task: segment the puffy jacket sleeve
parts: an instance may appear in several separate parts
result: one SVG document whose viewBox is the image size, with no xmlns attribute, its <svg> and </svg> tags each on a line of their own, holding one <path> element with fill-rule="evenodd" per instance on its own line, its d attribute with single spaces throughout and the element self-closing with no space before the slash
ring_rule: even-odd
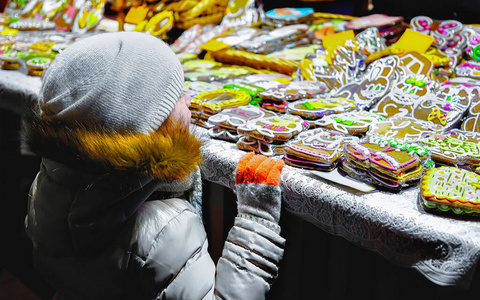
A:
<svg viewBox="0 0 480 300">
<path fill-rule="evenodd" d="M 278 273 L 278 265 L 282 258 L 285 241 L 279 234 L 280 230 L 278 223 L 280 217 L 281 191 L 278 184 L 283 166 L 283 161 L 275 161 L 264 156 L 248 153 L 238 162 L 236 178 L 236 187 L 238 214 L 226 240 L 222 254 L 217 266 L 215 293 L 217 299 L 264 299 Z"/>
<path fill-rule="evenodd" d="M 138 248 L 135 252 L 140 254 L 133 256 L 137 270 L 134 272 L 144 294 L 154 299 L 264 299 L 278 273 L 278 266 L 283 254 L 285 240 L 279 235 L 280 231 L 278 224 L 281 195 L 278 185 L 262 184 L 250 180 L 240 180 L 236 187 L 238 206 L 238 214 L 225 242 L 222 254 L 216 267 L 208 251 L 208 242 L 201 219 L 188 202 L 177 199 L 147 202 L 137 215 L 137 225 L 134 231 L 156 233 L 150 236 L 141 235 L 146 244 L 137 241 L 133 244 Z M 280 172 L 277 176 L 279 181 Z"/>
</svg>

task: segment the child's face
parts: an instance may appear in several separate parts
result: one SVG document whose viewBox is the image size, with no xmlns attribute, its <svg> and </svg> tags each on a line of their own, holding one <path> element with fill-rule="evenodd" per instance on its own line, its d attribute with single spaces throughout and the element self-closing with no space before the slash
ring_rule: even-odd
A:
<svg viewBox="0 0 480 300">
<path fill-rule="evenodd" d="M 176 120 L 180 120 L 184 125 L 188 127 L 190 123 L 191 119 L 191 113 L 189 109 L 191 102 L 191 97 L 187 93 L 183 92 L 180 97 L 180 99 L 176 104 L 170 116 L 174 119 Z"/>
</svg>

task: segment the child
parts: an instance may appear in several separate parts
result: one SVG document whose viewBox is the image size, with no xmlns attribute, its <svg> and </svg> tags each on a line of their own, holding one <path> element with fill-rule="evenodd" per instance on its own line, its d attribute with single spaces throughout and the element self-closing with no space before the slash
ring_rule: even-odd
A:
<svg viewBox="0 0 480 300">
<path fill-rule="evenodd" d="M 144 33 L 132 32 L 115 32 L 95 35 L 76 42 L 59 54 L 44 75 L 37 110 L 26 126 L 28 147 L 42 158 L 40 170 L 31 188 L 25 228 L 34 246 L 33 258 L 37 268 L 56 290 L 55 299 L 263 299 L 277 275 L 279 262 L 282 258 L 285 241 L 279 234 L 281 194 L 278 184 L 284 161 L 248 153 L 239 161 L 236 173 L 238 214 L 230 231 L 217 267 L 207 251 L 207 238 L 201 218 L 195 205 L 199 203 L 201 141 L 189 131 L 190 113 L 190 97 L 183 92 L 184 77 L 181 63 L 167 45 L 159 39 Z"/>
</svg>

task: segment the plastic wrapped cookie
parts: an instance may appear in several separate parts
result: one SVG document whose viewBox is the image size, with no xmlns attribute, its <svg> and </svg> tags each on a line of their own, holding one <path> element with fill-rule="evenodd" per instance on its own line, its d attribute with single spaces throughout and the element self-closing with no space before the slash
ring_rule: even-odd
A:
<svg viewBox="0 0 480 300">
<path fill-rule="evenodd" d="M 461 32 L 466 36 L 467 42 L 467 46 L 466 44 L 465 52 L 471 61 L 472 60 L 480 60 L 480 28 L 476 26 L 466 25 L 468 26 L 464 26 L 464 28 Z"/>
<path fill-rule="evenodd" d="M 386 118 L 397 117 L 411 117 L 414 110 L 423 99 L 430 99 L 435 97 L 435 91 L 438 84 L 429 79 L 423 75 L 407 75 L 401 77 L 392 87 L 389 93 L 379 100 L 375 106 L 370 111 L 377 113 Z"/>
<path fill-rule="evenodd" d="M 351 111 L 356 110 L 355 102 L 349 99 L 338 97 L 340 98 L 333 98 L 327 97 L 329 98 L 306 99 L 302 100 L 298 100 L 294 102 L 288 103 L 287 108 L 287 112 L 293 115 L 296 115 L 308 120 L 315 120 L 320 118 L 326 115 Z"/>
<path fill-rule="evenodd" d="M 251 98 L 250 94 L 246 91 L 235 89 L 227 89 L 221 88 L 219 89 L 203 92 L 191 99 L 191 110 L 195 110 L 210 113 L 210 115 L 217 113 L 222 110 L 226 108 L 235 107 L 239 106 L 246 105 L 250 102 Z"/>
<path fill-rule="evenodd" d="M 401 141 L 412 142 L 418 142 L 423 138 L 443 131 L 443 126 L 429 121 L 425 121 L 409 117 L 399 117 L 395 118 L 391 118 L 383 121 L 379 121 L 372 124 L 366 133 L 367 137 L 372 138 L 393 139 Z"/>
<path fill-rule="evenodd" d="M 236 143 L 237 147 L 242 150 L 248 151 L 252 151 L 256 153 L 265 155 L 266 156 L 272 156 L 283 155 L 284 153 L 286 142 L 282 141 L 276 141 L 268 142 L 247 136 L 241 136 Z"/>
<path fill-rule="evenodd" d="M 359 42 L 355 40 L 349 39 L 344 44 L 329 52 L 322 48 L 317 49 L 313 54 L 300 61 L 295 76 L 305 80 L 315 80 L 326 83 L 327 91 L 334 90 L 360 77 L 366 68 L 366 54 L 362 51 L 360 51 Z"/>
<path fill-rule="evenodd" d="M 343 154 L 343 146 L 345 142 L 358 141 L 358 137 L 348 136 L 339 132 L 317 127 L 316 129 L 310 129 L 302 132 L 293 139 L 287 142 L 285 149 L 285 154 L 283 158 L 288 165 L 307 169 L 322 170 L 331 170 L 335 168 L 338 160 Z"/>
<path fill-rule="evenodd" d="M 455 69 L 457 76 L 466 77 L 467 77 L 479 80 L 480 78 L 480 61 L 472 60 L 470 60 L 457 65 Z"/>
<path fill-rule="evenodd" d="M 326 115 L 321 118 L 310 123 L 311 127 L 318 127 L 335 130 L 342 133 L 346 134 L 355 135 L 362 135 L 367 132 L 370 127 L 373 123 L 381 121 L 385 121 L 385 118 L 375 113 L 366 111 L 353 111 L 351 112 L 342 113 L 336 114 Z"/>
<path fill-rule="evenodd" d="M 367 67 L 364 77 L 361 77 L 361 80 L 357 80 L 346 84 L 335 90 L 329 94 L 333 97 L 342 97 L 354 100 L 359 110 L 369 109 L 390 91 L 392 85 L 396 83 L 396 78 L 399 78 L 398 67 L 400 64 L 400 60 L 398 56 L 392 55 L 387 57 L 376 60 Z"/>
<path fill-rule="evenodd" d="M 424 96 L 415 107 L 413 111 L 413 117 L 422 120 L 432 121 L 433 123 L 442 125 L 445 130 L 455 127 L 461 120 L 468 111 L 471 101 L 471 89 L 462 85 L 458 85 L 442 84 L 436 92 L 425 97 Z"/>
<path fill-rule="evenodd" d="M 272 112 L 253 105 L 246 105 L 233 108 L 228 108 L 208 118 L 207 125 L 209 128 L 209 134 L 211 137 L 221 139 L 233 141 L 237 141 L 241 137 L 237 132 L 237 127 L 246 125 L 248 121 L 249 121 L 265 117 L 271 117 L 277 115 Z"/>
<path fill-rule="evenodd" d="M 307 7 L 298 8 L 288 7 L 282 7 L 280 8 L 276 8 L 265 12 L 265 17 L 266 21 L 275 25 L 279 27 L 290 24 L 294 24 L 303 23 L 308 20 L 312 18 L 314 13 L 314 9 Z"/>
<path fill-rule="evenodd" d="M 367 181 L 376 185 L 387 188 L 397 190 L 416 183 L 424 174 L 424 168 L 421 160 L 428 161 L 428 150 L 424 148 L 419 147 L 405 143 L 405 146 L 391 140 L 371 139 L 359 142 L 345 143 L 343 160 L 340 166 L 347 174 L 360 180 Z"/>
<path fill-rule="evenodd" d="M 420 140 L 420 142 L 431 150 L 431 157 L 437 164 L 453 166 L 467 169 L 474 170 L 480 166 L 480 134 L 478 133 L 459 130 L 452 130 L 447 132 L 441 133 L 433 134 Z"/>
<path fill-rule="evenodd" d="M 263 141 L 267 143 L 274 141 L 287 141 L 294 137 L 304 130 L 308 128 L 308 123 L 298 116 L 288 115 L 277 115 L 279 116 L 266 117 L 249 121 L 244 125 L 237 128 L 239 134 Z"/>
<path fill-rule="evenodd" d="M 291 102 L 300 99 L 304 99 L 313 98 L 318 95 L 323 95 L 326 91 L 326 86 L 324 83 L 317 81 L 312 81 L 306 80 L 302 81 L 294 80 L 287 84 L 287 85 L 276 88 L 273 88 L 260 92 L 259 95 L 262 99 L 268 99 L 280 101 L 287 101 Z"/>
<path fill-rule="evenodd" d="M 444 213 L 451 216 L 476 217 L 480 217 L 480 175 L 469 171 L 453 167 L 442 166 L 427 171 L 425 175 L 421 180 L 420 186 L 419 199 L 426 211 L 434 213 Z"/>
<path fill-rule="evenodd" d="M 480 132 L 480 84 L 477 86 L 472 86 L 470 95 L 472 100 L 466 117 L 462 122 L 461 127 L 462 130 Z"/>
</svg>

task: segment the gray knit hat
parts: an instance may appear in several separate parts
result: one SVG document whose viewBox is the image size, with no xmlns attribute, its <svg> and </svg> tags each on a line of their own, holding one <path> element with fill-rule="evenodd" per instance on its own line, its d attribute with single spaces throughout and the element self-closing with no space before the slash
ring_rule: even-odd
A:
<svg viewBox="0 0 480 300">
<path fill-rule="evenodd" d="M 112 129 L 128 129 L 147 134 L 157 129 L 173 110 L 182 93 L 184 84 L 184 73 L 178 58 L 165 42 L 146 33 L 134 32 L 117 32 L 99 34 L 85 38 L 72 44 L 56 57 L 54 61 L 44 74 L 40 95 L 40 108 L 44 118 L 93 124 Z"/>
</svg>

